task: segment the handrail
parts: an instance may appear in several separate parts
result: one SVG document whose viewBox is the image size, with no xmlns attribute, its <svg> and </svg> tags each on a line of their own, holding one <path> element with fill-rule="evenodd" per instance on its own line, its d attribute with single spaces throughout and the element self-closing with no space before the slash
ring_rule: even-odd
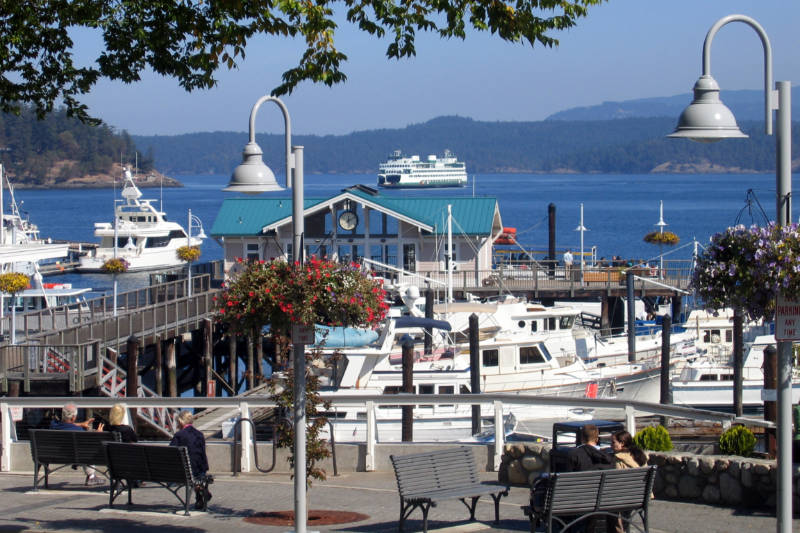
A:
<svg viewBox="0 0 800 533">
<path fill-rule="evenodd" d="M 367 420 L 374 419 L 375 410 L 381 405 L 450 404 L 492 404 L 497 412 L 504 405 L 535 405 L 617 409 L 623 413 L 628 431 L 635 434 L 635 414 L 641 414 L 721 422 L 725 426 L 736 423 L 767 428 L 776 428 L 773 422 L 736 416 L 731 414 L 685 407 L 627 400 L 554 397 L 501 393 L 466 394 L 462 395 L 451 394 L 353 395 L 322 393 L 323 399 L 331 401 L 332 405 L 343 404 L 368 406 Z M 45 408 L 62 407 L 69 402 L 80 408 L 108 408 L 117 403 L 123 403 L 130 407 L 141 408 L 166 407 L 219 408 L 223 407 L 239 409 L 253 407 L 278 407 L 269 397 L 245 396 L 231 397 L 192 397 L 168 398 L 160 397 L 138 398 L 14 397 L 0 397 L 0 443 L 2 450 L 0 461 L 0 471 L 10 471 L 11 459 L 10 445 L 12 441 L 11 407 L 33 408 Z M 366 444 L 368 449 L 374 449 L 376 438 L 374 434 Z M 242 456 L 250 457 L 244 453 L 246 446 L 242 446 Z M 497 456 L 503 450 L 496 450 Z"/>
</svg>

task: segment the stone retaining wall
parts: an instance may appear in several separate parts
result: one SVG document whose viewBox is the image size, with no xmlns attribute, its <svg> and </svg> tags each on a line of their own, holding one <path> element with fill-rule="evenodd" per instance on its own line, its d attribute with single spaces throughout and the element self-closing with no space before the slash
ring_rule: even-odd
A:
<svg viewBox="0 0 800 533">
<path fill-rule="evenodd" d="M 649 463 L 659 466 L 654 488 L 655 497 L 676 500 L 701 501 L 705 503 L 733 506 L 776 506 L 777 472 L 776 461 L 740 457 L 736 456 L 704 455 L 674 452 L 649 452 Z M 542 473 L 549 471 L 550 444 L 536 443 L 508 443 L 505 448 L 498 475 L 500 481 L 525 486 Z M 800 511 L 800 465 L 795 464 L 793 468 L 793 508 Z"/>
</svg>

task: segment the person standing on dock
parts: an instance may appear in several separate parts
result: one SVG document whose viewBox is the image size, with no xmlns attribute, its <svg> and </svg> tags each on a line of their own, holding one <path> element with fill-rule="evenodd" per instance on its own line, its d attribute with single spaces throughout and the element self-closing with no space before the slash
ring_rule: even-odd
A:
<svg viewBox="0 0 800 533">
<path fill-rule="evenodd" d="M 565 277 L 569 277 L 570 272 L 573 264 L 573 256 L 570 249 L 567 249 L 563 256 L 563 261 L 565 268 Z"/>
</svg>

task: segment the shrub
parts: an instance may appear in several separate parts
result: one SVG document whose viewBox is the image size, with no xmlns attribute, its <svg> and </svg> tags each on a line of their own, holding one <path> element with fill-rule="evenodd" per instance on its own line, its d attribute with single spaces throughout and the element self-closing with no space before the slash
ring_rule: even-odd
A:
<svg viewBox="0 0 800 533">
<path fill-rule="evenodd" d="M 745 457 L 749 457 L 755 448 L 756 442 L 756 438 L 752 431 L 744 426 L 739 425 L 731 427 L 722 434 L 720 438 L 719 443 L 721 453 L 728 455 L 737 455 Z"/>
<path fill-rule="evenodd" d="M 119 258 L 113 258 L 106 260 L 102 266 L 102 270 L 107 273 L 113 274 L 117 274 L 126 272 L 129 267 L 129 263 L 125 259 Z"/>
<path fill-rule="evenodd" d="M 668 451 L 674 449 L 668 431 L 661 425 L 656 426 L 649 426 L 637 432 L 634 437 L 634 441 L 636 445 L 645 450 L 658 451 Z"/>
</svg>

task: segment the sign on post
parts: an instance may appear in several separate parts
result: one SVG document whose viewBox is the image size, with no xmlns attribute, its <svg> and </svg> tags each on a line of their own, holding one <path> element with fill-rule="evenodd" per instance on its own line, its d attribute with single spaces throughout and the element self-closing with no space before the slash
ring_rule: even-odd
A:
<svg viewBox="0 0 800 533">
<path fill-rule="evenodd" d="M 800 340 L 800 300 L 794 299 L 789 299 L 782 295 L 778 295 L 776 309 L 775 332 L 775 337 L 777 341 L 795 341 Z"/>
<path fill-rule="evenodd" d="M 315 330 L 313 325 L 294 324 L 292 327 L 292 343 L 298 345 L 300 344 L 305 345 L 311 345 L 315 344 Z"/>
</svg>

